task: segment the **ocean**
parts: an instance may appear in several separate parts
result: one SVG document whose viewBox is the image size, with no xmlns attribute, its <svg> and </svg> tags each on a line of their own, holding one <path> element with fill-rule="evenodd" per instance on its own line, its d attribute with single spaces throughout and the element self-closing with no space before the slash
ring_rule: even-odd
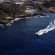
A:
<svg viewBox="0 0 55 55">
<path fill-rule="evenodd" d="M 49 32 L 39 36 L 38 37 L 35 33 L 39 31 L 40 30 L 46 28 L 49 24 L 51 20 L 52 22 L 55 18 L 55 14 L 53 13 L 46 13 L 42 12 L 45 14 L 50 16 L 48 17 L 40 17 L 36 18 L 35 16 L 35 18 L 33 17 L 29 18 L 21 19 L 17 21 L 14 21 L 11 25 L 6 27 L 3 29 L 0 28 L 0 55 L 55 55 L 55 29 Z"/>
</svg>

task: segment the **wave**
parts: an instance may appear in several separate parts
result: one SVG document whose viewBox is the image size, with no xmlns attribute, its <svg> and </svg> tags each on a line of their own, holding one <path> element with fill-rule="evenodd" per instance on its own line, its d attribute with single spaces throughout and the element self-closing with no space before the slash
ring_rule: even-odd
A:
<svg viewBox="0 0 55 55">
<path fill-rule="evenodd" d="M 16 21 L 20 20 L 20 18 L 16 18 L 16 19 L 13 20 Z"/>
<path fill-rule="evenodd" d="M 4 25 L 2 24 L 0 24 L 0 27 Z"/>
<path fill-rule="evenodd" d="M 37 16 L 27 17 L 25 18 L 40 18 L 49 17 L 49 15 L 44 16 L 38 15 Z"/>
<path fill-rule="evenodd" d="M 15 21 L 17 21 L 21 19 L 22 18 L 17 18 L 13 20 L 11 20 L 11 22 L 7 24 L 7 26 L 11 26 L 11 24 Z M 26 17 L 27 18 L 34 18 L 45 17 L 50 17 L 48 15 L 44 16 L 36 15 L 38 16 Z"/>
<path fill-rule="evenodd" d="M 28 18 L 39 18 L 36 16 L 32 16 L 34 17 L 25 17 Z"/>
<path fill-rule="evenodd" d="M 49 15 L 45 15 L 47 16 L 40 16 L 41 18 L 45 17 L 49 17 Z"/>
<path fill-rule="evenodd" d="M 42 34 L 47 33 L 50 31 L 51 31 L 55 29 L 55 20 L 53 21 L 51 21 L 49 25 L 44 29 L 40 30 L 34 34 L 40 35 L 44 35 Z"/>
<path fill-rule="evenodd" d="M 21 18 L 17 18 L 13 20 L 11 20 L 11 22 L 7 24 L 7 26 L 11 26 L 11 24 L 15 21 L 21 20 L 19 19 Z"/>
</svg>

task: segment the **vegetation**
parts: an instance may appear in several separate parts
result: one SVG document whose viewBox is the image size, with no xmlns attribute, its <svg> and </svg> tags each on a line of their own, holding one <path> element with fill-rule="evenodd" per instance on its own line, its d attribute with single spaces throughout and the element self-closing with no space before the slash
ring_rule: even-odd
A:
<svg viewBox="0 0 55 55">
<path fill-rule="evenodd" d="M 28 5 L 24 3 L 23 5 L 18 6 L 17 4 L 13 3 L 2 3 L 4 4 L 0 4 L 0 22 L 8 22 L 8 21 L 17 17 L 19 17 L 23 15 L 25 15 L 26 5 Z M 51 6 L 51 2 L 50 1 L 46 1 L 43 3 L 43 6 L 41 5 L 39 4 L 35 4 L 37 3 L 32 4 L 30 1 L 30 3 L 33 7 L 33 9 L 41 11 L 42 9 L 42 7 L 45 6 L 43 7 L 49 8 Z M 32 0 L 35 1 L 37 2 L 37 0 Z"/>
<path fill-rule="evenodd" d="M 13 18 L 13 19 L 16 18 L 18 15 L 25 13 L 25 5 L 24 4 L 21 6 L 19 8 L 18 6 L 15 6 L 15 4 L 14 3 L 7 4 L 5 3 L 5 4 L 0 4 L 0 20 L 2 20 L 2 22 L 4 22 L 7 21 L 7 19 L 10 19 Z M 10 17 L 10 18 L 7 18 L 7 17 Z M 1 22 L 1 21 L 0 22 Z"/>
<path fill-rule="evenodd" d="M 44 7 L 49 8 L 51 6 L 51 2 L 49 1 L 45 1 L 43 4 Z"/>
<path fill-rule="evenodd" d="M 37 10 L 42 11 L 42 6 L 40 5 L 36 5 L 36 9 L 39 9 Z"/>
</svg>

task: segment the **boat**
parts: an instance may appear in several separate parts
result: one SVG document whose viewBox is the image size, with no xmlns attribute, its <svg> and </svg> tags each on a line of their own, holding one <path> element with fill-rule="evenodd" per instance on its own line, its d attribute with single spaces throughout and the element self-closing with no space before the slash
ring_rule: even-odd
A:
<svg viewBox="0 0 55 55">
<path fill-rule="evenodd" d="M 47 27 L 47 28 L 40 30 L 34 34 L 40 35 L 43 35 L 45 33 L 49 33 L 47 32 L 51 31 L 55 29 L 55 19 L 54 22 L 52 20 L 50 23 Z"/>
</svg>

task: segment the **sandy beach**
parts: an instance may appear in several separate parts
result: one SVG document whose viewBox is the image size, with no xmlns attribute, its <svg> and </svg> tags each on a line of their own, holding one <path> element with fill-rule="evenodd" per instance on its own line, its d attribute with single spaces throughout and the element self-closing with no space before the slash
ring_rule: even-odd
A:
<svg viewBox="0 0 55 55">
<path fill-rule="evenodd" d="M 37 11 L 33 9 L 29 9 L 31 10 L 25 10 L 25 12 L 33 11 Z"/>
</svg>

